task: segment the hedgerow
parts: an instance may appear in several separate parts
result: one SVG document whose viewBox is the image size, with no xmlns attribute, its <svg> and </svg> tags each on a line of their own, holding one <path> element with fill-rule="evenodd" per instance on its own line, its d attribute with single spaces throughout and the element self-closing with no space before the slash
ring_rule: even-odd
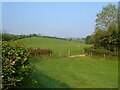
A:
<svg viewBox="0 0 120 90">
<path fill-rule="evenodd" d="M 112 52 L 103 48 L 96 48 L 90 47 L 88 48 L 84 48 L 85 54 L 89 55 L 90 54 L 92 53 L 94 55 L 104 55 L 104 54 L 108 56 L 117 56 L 118 54 L 118 52 L 114 52 L 116 51 Z"/>
<path fill-rule="evenodd" d="M 9 34 L 5 33 L 6 34 L 0 34 L 1 37 L 2 35 L 2 41 L 11 41 L 19 39 L 18 38 L 18 36 L 13 34 Z"/>
<path fill-rule="evenodd" d="M 52 50 L 51 49 L 43 48 L 29 48 L 30 54 L 32 56 L 33 56 L 37 57 L 35 56 L 40 57 L 50 57 L 52 54 Z"/>
<path fill-rule="evenodd" d="M 14 88 L 19 88 L 26 79 L 26 77 L 27 79 L 29 75 L 30 77 L 30 72 L 31 66 L 28 59 L 29 57 L 29 52 L 25 46 L 17 42 L 13 42 L 14 41 L 10 42 L 3 42 L 2 45 L 2 87 L 3 89 Z"/>
</svg>

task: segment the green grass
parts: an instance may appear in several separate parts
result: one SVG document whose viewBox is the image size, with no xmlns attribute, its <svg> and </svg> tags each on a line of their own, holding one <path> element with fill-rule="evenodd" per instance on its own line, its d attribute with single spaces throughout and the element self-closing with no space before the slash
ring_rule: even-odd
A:
<svg viewBox="0 0 120 90">
<path fill-rule="evenodd" d="M 56 59 L 44 59 L 32 58 L 31 61 L 32 65 L 34 65 L 34 71 L 32 74 L 32 78 L 37 82 L 34 84 L 29 83 L 28 86 L 29 87 L 46 88 L 117 88 L 118 86 L 118 62 L 116 61 L 112 61 L 102 60 L 98 58 L 84 57 L 82 58 L 62 58 Z"/>
<path fill-rule="evenodd" d="M 50 58 L 43 59 L 39 58 L 31 58 L 30 61 L 34 68 L 33 69 L 32 75 L 31 79 L 26 82 L 24 87 L 44 88 L 117 88 L 118 86 L 118 63 L 117 59 L 115 60 L 113 60 L 109 58 L 105 60 L 104 61 L 102 57 L 88 57 L 70 58 L 64 56 L 67 56 L 67 51 L 70 50 L 73 55 L 76 54 L 81 54 L 83 50 L 84 47 L 88 47 L 91 45 L 87 45 L 82 43 L 78 43 L 62 40 L 56 39 L 44 38 L 32 37 L 34 38 L 29 38 L 21 39 L 22 42 L 28 47 L 32 47 L 49 48 L 53 50 L 53 56 Z M 58 55 L 59 51 L 61 51 L 61 56 Z M 79 48 L 78 46 L 79 44 Z M 27 86 L 26 84 L 27 82 Z"/>
<path fill-rule="evenodd" d="M 64 57 L 68 55 L 68 50 L 70 50 L 71 55 L 78 54 L 79 54 L 83 53 L 83 49 L 84 47 L 88 47 L 91 45 L 87 45 L 83 43 L 77 43 L 70 41 L 56 39 L 48 38 L 33 37 L 31 38 L 26 38 L 21 40 L 21 42 L 22 42 L 28 47 L 35 47 L 46 48 L 50 48 L 53 52 L 53 57 Z"/>
</svg>

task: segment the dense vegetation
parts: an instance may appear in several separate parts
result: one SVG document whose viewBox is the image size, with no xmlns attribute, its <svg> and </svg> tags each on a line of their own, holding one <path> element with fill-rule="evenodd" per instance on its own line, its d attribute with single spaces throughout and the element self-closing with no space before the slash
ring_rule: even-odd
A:
<svg viewBox="0 0 120 90">
<path fill-rule="evenodd" d="M 118 52 L 118 44 L 119 40 L 118 37 L 119 33 L 118 26 L 118 10 L 116 6 L 111 4 L 107 5 L 109 6 L 103 7 L 103 8 L 101 12 L 97 14 L 95 29 L 95 33 L 87 37 L 86 38 L 87 42 L 90 43 L 92 42 L 90 41 L 94 41 L 94 46 L 95 50 L 91 50 L 91 52 L 96 50 L 96 55 L 97 53 L 97 49 L 102 49 L 103 49 L 103 51 L 101 50 L 101 53 L 105 54 L 104 51 L 104 48 L 107 52 L 107 50 L 111 52 L 111 56 L 113 52 L 114 53 Z M 87 51 L 89 49 L 85 49 L 87 53 Z M 95 53 L 94 51 L 93 53 Z"/>
<path fill-rule="evenodd" d="M 5 34 L 0 34 L 1 37 L 2 35 L 2 41 L 8 41 L 17 40 L 18 38 L 18 36 L 17 35 L 4 33 Z"/>
<path fill-rule="evenodd" d="M 58 39 L 65 40 L 69 40 L 71 39 L 57 37 L 53 36 L 46 36 L 39 34 L 31 34 L 25 35 L 27 34 L 19 35 L 12 34 L 6 33 L 2 33 L 1 35 L 0 33 L 0 37 L 2 37 L 2 41 L 13 41 L 25 38 L 34 37 L 40 37 L 49 38 Z"/>
<path fill-rule="evenodd" d="M 87 36 L 85 39 L 85 43 L 88 44 L 93 44 L 94 43 L 93 36 L 91 35 Z"/>
<path fill-rule="evenodd" d="M 21 43 L 10 41 L 12 42 L 2 42 L 2 85 L 3 89 L 14 88 L 16 88 L 21 87 L 22 83 L 30 76 L 30 71 L 31 67 L 28 59 L 29 55 L 29 53 L 27 49 L 26 49 L 24 45 L 20 44 Z"/>
<path fill-rule="evenodd" d="M 30 53 L 31 57 L 39 57 L 43 58 L 50 57 L 52 54 L 52 50 L 51 49 L 43 48 L 29 48 Z"/>
<path fill-rule="evenodd" d="M 111 56 L 118 56 L 118 52 L 114 52 L 116 51 L 112 52 L 109 50 L 103 49 L 105 48 L 100 48 L 88 47 L 89 48 L 84 48 L 86 55 L 94 55 L 103 57 L 104 55 Z"/>
</svg>

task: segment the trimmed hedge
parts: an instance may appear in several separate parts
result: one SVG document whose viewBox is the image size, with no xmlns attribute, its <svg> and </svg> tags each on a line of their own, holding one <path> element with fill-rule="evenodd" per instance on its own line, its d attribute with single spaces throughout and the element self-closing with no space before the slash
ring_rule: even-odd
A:
<svg viewBox="0 0 120 90">
<path fill-rule="evenodd" d="M 90 47 L 88 48 L 84 48 L 85 53 L 88 55 L 90 55 L 92 53 L 94 55 L 104 55 L 104 54 L 108 56 L 117 56 L 119 54 L 116 52 L 112 52 L 108 50 L 101 48 L 96 48 Z"/>
<path fill-rule="evenodd" d="M 35 56 L 43 58 L 44 57 L 50 57 L 52 54 L 52 50 L 51 49 L 43 48 L 29 48 L 30 54 L 32 56 L 33 56 L 37 57 Z"/>
<path fill-rule="evenodd" d="M 30 64 L 28 59 L 29 55 L 29 52 L 25 46 L 17 42 L 3 42 L 2 45 L 2 85 L 3 89 L 13 88 L 17 88 L 21 86 L 28 76 L 30 76 L 31 65 Z"/>
</svg>

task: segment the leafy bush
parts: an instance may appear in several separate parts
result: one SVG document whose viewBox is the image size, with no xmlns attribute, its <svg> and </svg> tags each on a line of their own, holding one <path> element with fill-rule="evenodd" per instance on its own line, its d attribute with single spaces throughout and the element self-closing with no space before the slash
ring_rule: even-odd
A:
<svg viewBox="0 0 120 90">
<path fill-rule="evenodd" d="M 5 33 L 6 34 L 2 34 L 2 41 L 6 41 L 17 40 L 18 38 L 18 36 L 13 34 L 9 34 Z"/>
<path fill-rule="evenodd" d="M 91 35 L 87 36 L 85 39 L 85 43 L 88 44 L 93 44 L 94 42 L 93 36 Z"/>
<path fill-rule="evenodd" d="M 29 53 L 27 49 L 26 50 L 25 46 L 20 43 L 16 42 L 3 42 L 2 45 L 2 85 L 3 89 L 13 88 L 20 87 L 20 85 L 22 85 L 23 81 L 25 81 L 27 76 L 28 79 L 28 75 L 29 77 L 31 67 L 29 63 L 28 56 L 29 58 Z"/>
<path fill-rule="evenodd" d="M 92 53 L 94 55 L 105 55 L 103 54 L 110 56 L 117 56 L 118 55 L 117 52 L 112 52 L 103 48 L 96 48 L 91 47 L 87 48 L 84 48 L 85 53 L 87 54 L 91 54 Z"/>
<path fill-rule="evenodd" d="M 29 49 L 31 53 L 29 54 L 32 56 L 44 57 L 48 57 L 51 56 L 52 52 L 50 49 L 40 48 L 31 48 Z"/>
</svg>

